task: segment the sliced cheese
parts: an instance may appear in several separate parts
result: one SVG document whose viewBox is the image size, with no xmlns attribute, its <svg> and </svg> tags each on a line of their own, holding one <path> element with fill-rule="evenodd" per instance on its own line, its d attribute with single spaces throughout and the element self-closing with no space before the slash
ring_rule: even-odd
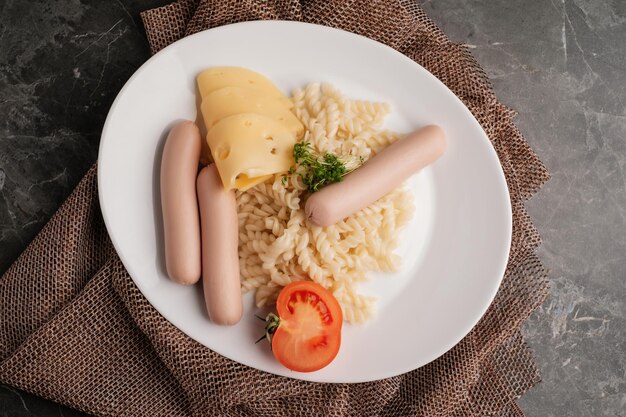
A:
<svg viewBox="0 0 626 417">
<path fill-rule="evenodd" d="M 209 130 L 218 122 L 223 118 L 242 113 L 254 113 L 269 117 L 285 125 L 295 135 L 298 140 L 303 138 L 304 133 L 304 126 L 292 112 L 279 100 L 273 96 L 269 95 L 262 91 L 245 87 L 229 86 L 211 92 L 203 98 L 201 106 L 201 111 L 204 118 L 206 128 Z"/>
<path fill-rule="evenodd" d="M 242 113 L 221 119 L 209 131 L 206 138 L 226 191 L 235 188 L 243 191 L 270 178 L 272 174 L 287 171 L 294 163 L 292 153 L 296 138 L 295 134 L 283 124 L 269 117 L 252 113 Z"/>
<path fill-rule="evenodd" d="M 293 106 L 291 101 L 266 77 L 254 71 L 240 67 L 212 67 L 200 73 L 197 78 L 198 87 L 202 98 L 214 91 L 226 87 L 232 86 L 252 88 L 259 91 L 276 98 L 289 108 Z"/>
</svg>

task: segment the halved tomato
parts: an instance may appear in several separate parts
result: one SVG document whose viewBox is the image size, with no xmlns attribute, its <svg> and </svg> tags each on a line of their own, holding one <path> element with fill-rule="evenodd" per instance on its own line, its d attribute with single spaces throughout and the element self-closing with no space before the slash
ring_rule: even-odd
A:
<svg viewBox="0 0 626 417">
<path fill-rule="evenodd" d="M 310 281 L 298 281 L 289 284 L 280 292 L 276 304 L 278 316 L 270 314 L 267 319 L 266 331 L 271 343 L 272 351 L 277 360 L 289 369 L 300 372 L 309 372 L 318 370 L 329 364 L 336 356 L 339 350 L 341 341 L 341 330 L 343 319 L 341 307 L 333 295 L 327 290 L 318 284 Z"/>
</svg>

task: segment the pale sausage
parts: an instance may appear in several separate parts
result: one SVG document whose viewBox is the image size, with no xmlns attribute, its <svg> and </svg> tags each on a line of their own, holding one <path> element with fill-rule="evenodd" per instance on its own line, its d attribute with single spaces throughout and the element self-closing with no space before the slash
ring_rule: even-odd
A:
<svg viewBox="0 0 626 417">
<path fill-rule="evenodd" d="M 446 148 L 446 142 L 444 132 L 439 126 L 431 125 L 415 131 L 386 148 L 359 168 L 349 174 L 340 182 L 329 185 L 311 195 L 305 203 L 305 213 L 312 222 L 323 227 L 332 225 L 374 202 L 398 186 L 411 175 L 438 159 L 444 152 Z"/>
<path fill-rule="evenodd" d="M 225 191 L 215 164 L 203 168 L 197 179 L 197 189 L 200 211 L 202 243 L 202 270 L 204 293 L 209 317 L 214 323 L 224 325 L 233 325 L 239 321 L 243 312 L 239 266 L 238 247 L 238 221 L 235 190 Z"/>
<path fill-rule="evenodd" d="M 199 131 L 195 124 L 190 121 L 184 121 L 179 123 L 170 131 L 165 143 L 161 162 L 160 179 L 161 198 L 164 232 L 165 261 L 167 273 L 172 280 L 178 283 L 188 285 L 196 283 L 199 279 L 201 274 L 200 255 L 200 227 L 195 183 L 198 170 L 201 146 L 201 139 Z"/>
</svg>

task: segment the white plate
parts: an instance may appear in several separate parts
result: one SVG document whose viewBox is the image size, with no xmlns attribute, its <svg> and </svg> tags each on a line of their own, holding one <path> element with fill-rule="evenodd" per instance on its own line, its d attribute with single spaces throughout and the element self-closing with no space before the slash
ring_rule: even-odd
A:
<svg viewBox="0 0 626 417">
<path fill-rule="evenodd" d="M 508 191 L 498 158 L 484 131 L 461 101 L 429 72 L 397 51 L 367 38 L 331 28 L 294 22 L 257 21 L 224 26 L 190 36 L 169 46 L 146 62 L 126 84 L 111 107 L 102 135 L 99 157 L 99 196 L 105 223 L 117 252 L 139 289 L 163 316 L 192 338 L 228 358 L 264 371 L 300 379 L 323 382 L 364 382 L 397 375 L 418 368 L 439 357 L 462 339 L 480 319 L 496 294 L 507 263 L 511 237 L 511 210 Z M 266 343 L 253 344 L 263 332 L 263 323 L 256 319 L 251 295 L 246 296 L 244 319 L 234 327 L 218 327 L 207 320 L 200 288 L 175 285 L 167 278 L 163 268 L 158 177 L 160 153 L 167 130 L 176 120 L 196 118 L 195 76 L 206 67 L 221 65 L 245 66 L 269 76 L 284 92 L 313 81 L 329 81 L 351 97 L 391 102 L 394 110 L 387 127 L 405 132 L 432 122 L 443 127 L 450 143 L 446 155 L 411 180 L 417 203 L 416 217 L 403 234 L 400 251 L 404 264 L 397 274 L 372 274 L 373 282 L 362 290 L 379 295 L 378 318 L 363 326 L 344 325 L 341 350 L 333 363 L 316 373 L 295 373 L 276 363 Z"/>
</svg>

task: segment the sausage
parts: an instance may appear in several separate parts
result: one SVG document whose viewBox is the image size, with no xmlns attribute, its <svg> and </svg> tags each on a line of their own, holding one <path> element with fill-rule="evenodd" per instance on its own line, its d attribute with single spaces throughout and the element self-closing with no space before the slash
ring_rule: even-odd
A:
<svg viewBox="0 0 626 417">
<path fill-rule="evenodd" d="M 202 243 L 202 271 L 205 300 L 209 317 L 214 323 L 224 325 L 233 325 L 239 321 L 243 312 L 238 251 L 238 221 L 235 190 L 225 191 L 215 163 L 202 169 L 197 179 L 197 189 L 200 211 Z"/>
<path fill-rule="evenodd" d="M 439 126 L 430 125 L 413 132 L 383 150 L 358 169 L 345 176 L 343 181 L 326 186 L 309 197 L 305 205 L 305 213 L 312 222 L 323 227 L 329 226 L 347 217 L 377 200 L 398 186 L 411 175 L 439 158 L 444 152 L 447 146 L 443 130 Z"/>
<path fill-rule="evenodd" d="M 201 137 L 197 127 L 192 121 L 182 121 L 172 128 L 166 140 L 162 155 L 160 176 L 161 198 L 164 232 L 165 263 L 168 276 L 177 283 L 188 285 L 196 283 L 201 276 L 200 239 L 200 226 L 195 183 L 198 170 L 201 146 Z"/>
</svg>

